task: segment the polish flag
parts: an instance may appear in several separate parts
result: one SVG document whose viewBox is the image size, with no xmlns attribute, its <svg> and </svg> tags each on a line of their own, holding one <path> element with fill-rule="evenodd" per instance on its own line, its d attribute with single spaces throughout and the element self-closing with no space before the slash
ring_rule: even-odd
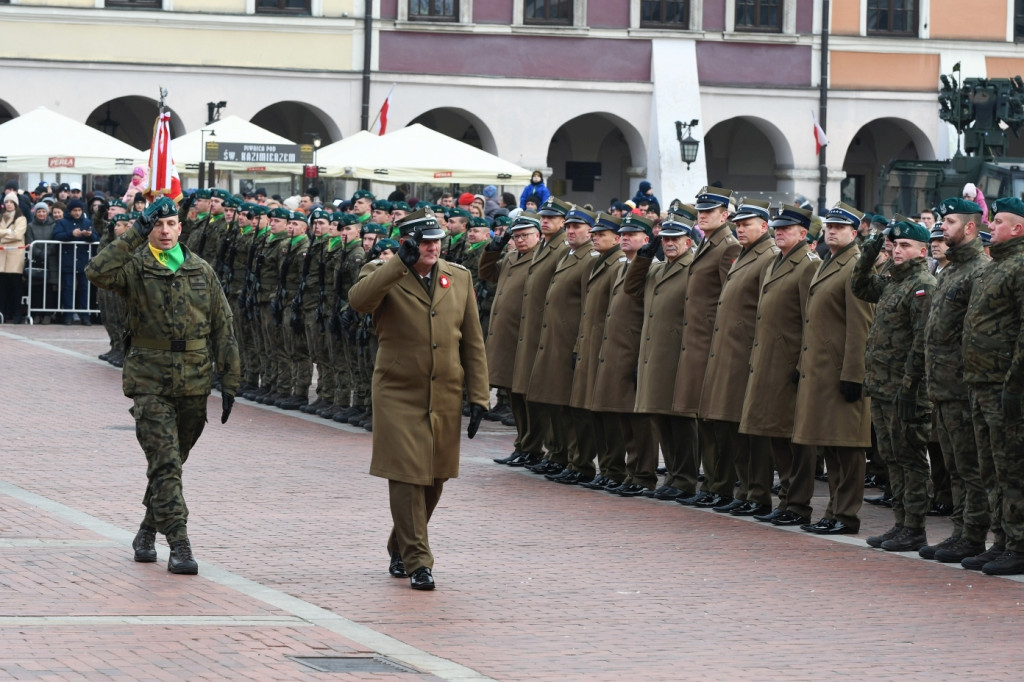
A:
<svg viewBox="0 0 1024 682">
<path fill-rule="evenodd" d="M 396 85 L 393 84 L 380 110 L 374 123 L 371 127 L 370 132 L 380 135 L 384 135 L 387 128 L 390 108 L 393 92 Z"/>
<path fill-rule="evenodd" d="M 816 149 L 815 154 L 819 154 L 822 148 L 828 145 L 829 142 L 824 130 L 819 124 L 812 109 L 812 118 L 814 126 L 814 133 Z"/>
<path fill-rule="evenodd" d="M 171 148 L 170 119 L 170 112 L 160 114 L 155 124 L 149 159 L 149 173 L 147 185 L 144 193 L 150 201 L 160 196 L 166 196 L 177 202 L 181 202 L 182 194 L 180 179 L 175 165 Z"/>
</svg>

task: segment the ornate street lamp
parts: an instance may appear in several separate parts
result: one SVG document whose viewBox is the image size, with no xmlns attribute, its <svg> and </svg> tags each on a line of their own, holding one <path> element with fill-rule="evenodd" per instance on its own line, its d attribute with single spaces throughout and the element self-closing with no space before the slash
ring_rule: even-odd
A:
<svg viewBox="0 0 1024 682">
<path fill-rule="evenodd" d="M 677 139 L 679 143 L 682 161 L 686 163 L 688 171 L 692 163 L 696 161 L 698 153 L 700 142 L 691 136 L 692 128 L 699 124 L 698 119 L 693 119 L 690 123 L 684 124 L 680 121 L 675 122 L 677 134 Z M 684 127 L 686 132 L 686 136 L 684 139 Z"/>
</svg>

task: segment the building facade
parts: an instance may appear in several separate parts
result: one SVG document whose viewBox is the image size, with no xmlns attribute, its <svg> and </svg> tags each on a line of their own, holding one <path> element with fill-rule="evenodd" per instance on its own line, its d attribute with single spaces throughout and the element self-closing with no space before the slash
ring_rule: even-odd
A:
<svg viewBox="0 0 1024 682">
<path fill-rule="evenodd" d="M 820 175 L 813 128 L 823 76 L 827 78 L 827 203 L 843 198 L 869 210 L 875 203 L 879 171 L 891 160 L 947 158 L 956 147 L 954 129 L 937 118 L 939 77 L 959 62 L 964 78 L 1024 75 L 1020 0 L 643 0 L 12 0 L 0 3 L 4 31 L 0 59 L 14 86 L 0 92 L 0 121 L 42 105 L 105 130 L 136 147 L 147 147 L 160 86 L 167 88 L 175 136 L 205 125 L 210 103 L 300 143 L 315 133 L 327 145 L 359 130 L 367 109 L 371 119 L 394 84 L 389 126 L 423 124 L 526 167 L 544 169 L 552 190 L 576 202 L 604 206 L 611 197 L 631 197 L 640 181 L 648 178 L 663 201 L 691 196 L 707 182 L 790 202 L 796 194 L 816 200 Z M 689 168 L 681 161 L 675 121 L 692 122 L 701 153 Z M 825 74 L 822 70 L 822 22 L 827 7 L 829 35 Z M 364 67 L 369 80 L 369 108 L 363 108 Z"/>
</svg>

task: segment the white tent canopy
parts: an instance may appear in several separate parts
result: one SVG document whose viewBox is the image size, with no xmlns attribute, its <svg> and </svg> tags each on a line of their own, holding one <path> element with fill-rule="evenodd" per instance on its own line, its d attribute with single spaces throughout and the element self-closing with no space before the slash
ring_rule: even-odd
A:
<svg viewBox="0 0 1024 682">
<path fill-rule="evenodd" d="M 432 182 L 478 184 L 529 184 L 531 172 L 517 165 L 419 124 L 414 124 L 379 137 L 364 131 L 321 149 L 317 154 L 317 165 L 326 170 L 320 176 L 368 179 L 387 183 L 410 182 Z"/>
<path fill-rule="evenodd" d="M 205 145 L 212 142 L 218 143 L 247 144 L 263 147 L 285 145 L 292 148 L 296 144 L 290 140 L 236 116 L 228 116 L 210 124 L 172 140 L 172 151 L 179 174 L 195 174 L 198 170 L 190 170 L 187 166 L 196 166 L 203 161 L 202 153 Z M 302 174 L 302 162 L 286 163 L 268 162 L 260 160 L 244 161 L 215 160 L 215 169 L 222 170 Z"/>
<path fill-rule="evenodd" d="M 45 108 L 40 107 L 0 125 L 0 172 L 31 173 L 46 173 L 65 172 L 79 174 L 130 175 L 134 165 L 148 163 L 148 151 L 141 151 L 101 131 Z"/>
</svg>

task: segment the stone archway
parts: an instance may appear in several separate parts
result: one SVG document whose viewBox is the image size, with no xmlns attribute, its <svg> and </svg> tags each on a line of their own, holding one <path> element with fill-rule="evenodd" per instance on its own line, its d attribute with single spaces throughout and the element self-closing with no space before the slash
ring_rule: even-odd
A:
<svg viewBox="0 0 1024 682">
<path fill-rule="evenodd" d="M 309 144 L 315 134 L 321 138 L 321 147 L 340 140 L 342 136 L 339 129 L 332 119 L 322 109 L 304 102 L 282 101 L 263 108 L 250 119 L 252 123 L 286 138 L 298 144 Z"/>
<path fill-rule="evenodd" d="M 634 178 L 632 169 L 644 167 L 647 158 L 646 146 L 641 135 L 629 122 L 616 115 L 605 112 L 591 112 L 568 120 L 556 130 L 549 143 L 547 162 L 552 171 L 546 182 L 552 193 L 577 204 L 591 204 L 595 210 L 605 210 L 612 199 L 626 200 L 632 196 L 631 182 Z"/>
<path fill-rule="evenodd" d="M 780 177 L 780 172 L 793 168 L 792 150 L 787 139 L 775 125 L 765 119 L 749 116 L 739 116 L 717 123 L 704 136 L 708 183 L 732 189 L 741 197 L 760 197 L 773 202 L 792 202 L 794 190 L 792 177 Z"/>
<path fill-rule="evenodd" d="M 934 159 L 934 150 L 927 136 L 913 122 L 897 118 L 879 118 L 865 124 L 858 129 L 846 151 L 843 166 L 846 177 L 842 184 L 842 196 L 844 200 L 864 210 L 879 212 L 881 196 L 880 175 L 892 162 Z"/>
<path fill-rule="evenodd" d="M 418 123 L 424 126 L 492 154 L 497 154 L 497 148 L 493 135 L 488 127 L 479 117 L 464 109 L 453 107 L 444 107 L 426 111 L 412 119 L 409 124 Z"/>
<path fill-rule="evenodd" d="M 86 119 L 85 124 L 112 135 L 116 138 L 134 147 L 145 150 L 150 148 L 152 141 L 154 124 L 158 115 L 158 101 L 143 96 L 131 95 L 108 100 L 96 107 Z M 185 133 L 185 127 L 180 117 L 171 109 L 171 136 L 179 136 Z"/>
<path fill-rule="evenodd" d="M 18 116 L 18 112 L 10 104 L 3 100 L 0 100 L 0 125 Z"/>
</svg>

